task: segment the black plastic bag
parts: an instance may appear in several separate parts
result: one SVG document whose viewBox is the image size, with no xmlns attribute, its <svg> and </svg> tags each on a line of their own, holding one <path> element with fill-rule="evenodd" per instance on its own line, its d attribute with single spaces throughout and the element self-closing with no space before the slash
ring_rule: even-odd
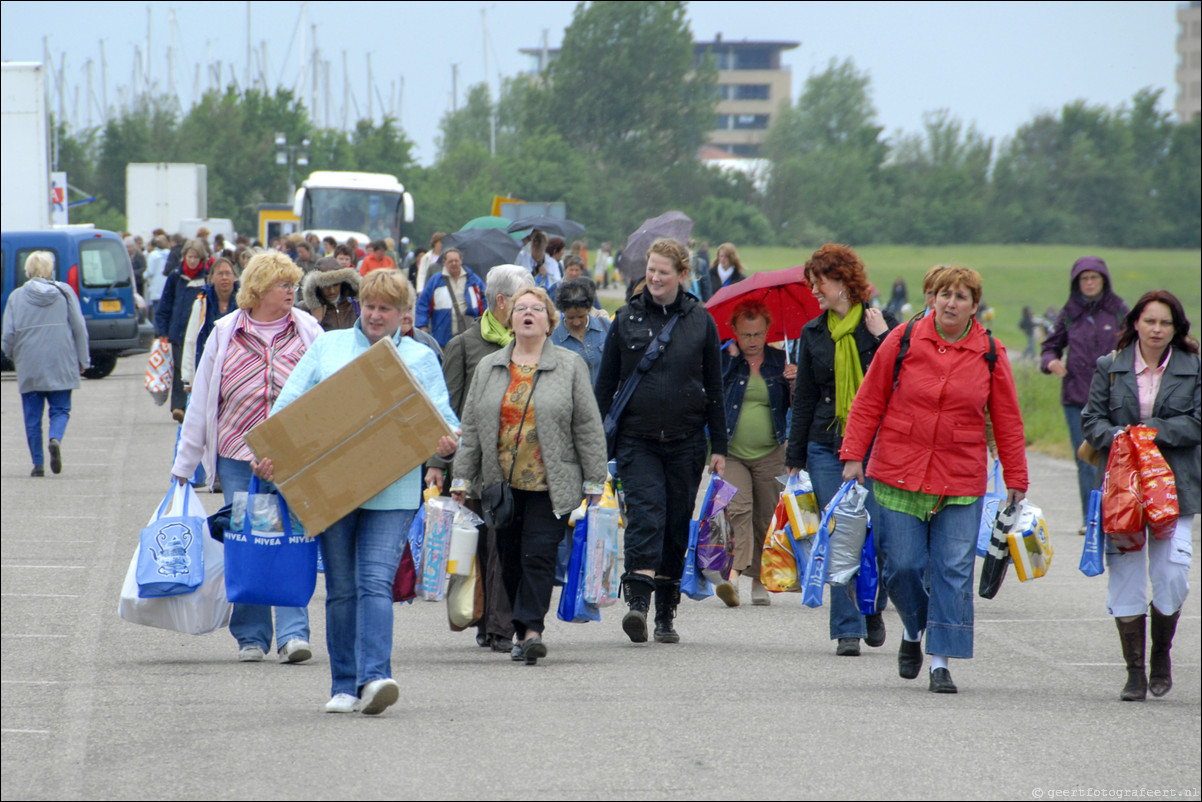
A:
<svg viewBox="0 0 1202 802">
<path fill-rule="evenodd" d="M 1007 536 L 1018 520 L 1019 505 L 1013 504 L 999 511 L 995 520 L 988 549 L 984 559 L 979 586 L 979 596 L 988 599 L 994 598 L 1000 589 L 1009 567 L 1011 561 Z"/>
</svg>

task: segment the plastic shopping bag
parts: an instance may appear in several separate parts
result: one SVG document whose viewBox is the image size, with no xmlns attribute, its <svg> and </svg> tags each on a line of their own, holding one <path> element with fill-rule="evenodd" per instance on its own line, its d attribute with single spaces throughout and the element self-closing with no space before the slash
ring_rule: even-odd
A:
<svg viewBox="0 0 1202 802">
<path fill-rule="evenodd" d="M 833 585 L 847 585 L 859 570 L 864 543 L 871 524 L 866 507 L 868 491 L 865 486 L 854 481 L 844 484 L 841 497 L 834 505 L 832 520 L 833 526 L 830 532 L 830 551 L 826 582 Z"/>
<path fill-rule="evenodd" d="M 1129 427 L 1129 432 L 1137 457 L 1145 521 L 1151 529 L 1153 537 L 1158 540 L 1170 539 L 1175 531 L 1179 508 L 1175 477 L 1155 441 L 1157 429 L 1140 425 Z"/>
<path fill-rule="evenodd" d="M 157 338 L 151 348 L 145 373 L 145 388 L 150 394 L 155 404 L 161 406 L 166 402 L 170 394 L 173 383 L 173 368 L 171 347 L 168 338 Z"/>
<path fill-rule="evenodd" d="M 259 477 L 252 477 L 247 493 L 235 493 L 231 513 L 231 528 L 225 532 L 226 582 L 228 599 L 236 603 L 269 606 L 306 607 L 316 587 L 317 541 L 306 536 L 300 523 L 291 513 L 284 498 L 277 492 L 260 493 Z"/>
<path fill-rule="evenodd" d="M 1019 505 L 1011 505 L 998 512 L 992 530 L 990 546 L 982 566 L 978 594 L 981 598 L 991 599 L 996 596 L 1005 578 L 1011 559 L 1008 538 L 1008 534 L 1017 523 L 1019 511 Z"/>
<path fill-rule="evenodd" d="M 1088 516 L 1082 556 L 1079 565 L 1079 570 L 1087 576 L 1092 577 L 1104 574 L 1104 540 L 1101 528 L 1101 491 L 1095 489 L 1090 495 Z"/>
<path fill-rule="evenodd" d="M 982 499 L 983 503 L 977 543 L 977 555 L 984 558 L 987 553 L 992 534 L 993 526 L 998 511 L 1003 505 L 1007 495 L 1006 489 L 1002 484 L 1000 460 L 995 460 L 988 479 L 986 492 Z"/>
<path fill-rule="evenodd" d="M 689 522 L 689 538 L 684 560 L 684 568 L 681 583 L 681 593 L 694 600 L 700 601 L 714 594 L 713 586 L 705 577 L 698 568 L 696 555 L 699 536 L 699 523 L 696 519 Z"/>
<path fill-rule="evenodd" d="M 222 629 L 228 624 L 232 609 L 226 595 L 223 545 L 209 537 L 202 537 L 202 545 L 205 579 L 198 589 L 183 595 L 154 598 L 140 598 L 136 576 L 141 544 L 137 546 L 131 558 L 122 588 L 117 612 L 120 617 L 130 623 L 194 635 L 203 635 Z"/>
<path fill-rule="evenodd" d="M 445 598 L 448 576 L 449 549 L 458 503 L 449 498 L 439 496 L 426 502 L 426 516 L 418 583 L 418 594 L 424 599 L 430 601 L 441 601 Z"/>
<path fill-rule="evenodd" d="M 1041 509 L 1025 500 L 1021 503 L 1017 525 L 1011 529 L 1007 536 L 1010 555 L 1020 582 L 1025 582 L 1045 575 L 1050 567 L 1053 554 L 1053 549 Z"/>
<path fill-rule="evenodd" d="M 448 617 L 448 621 L 453 631 L 461 631 L 477 622 L 483 611 L 476 612 L 477 585 L 480 581 L 477 562 L 474 556 L 466 563 L 470 566 L 468 575 L 452 574 L 449 578 L 446 594 Z"/>
<path fill-rule="evenodd" d="M 582 623 L 600 620 L 600 613 L 597 607 L 586 602 L 584 596 L 584 578 L 586 554 L 588 541 L 587 516 L 577 521 L 573 534 L 573 546 L 565 582 L 561 589 L 560 601 L 557 611 L 557 617 L 564 622 Z"/>
<path fill-rule="evenodd" d="M 140 534 L 140 546 L 137 573 L 139 594 L 143 599 L 178 595 L 192 592 L 203 583 L 205 575 L 203 545 L 209 531 L 204 508 L 194 490 L 173 480 L 164 498 Z"/>
<path fill-rule="evenodd" d="M 824 589 L 827 579 L 831 532 L 836 507 L 853 484 L 857 484 L 853 479 L 843 484 L 824 510 L 815 534 L 802 581 L 802 601 L 804 605 L 812 608 L 822 606 Z"/>
<path fill-rule="evenodd" d="M 879 572 L 873 532 L 870 526 L 867 532 L 862 552 L 859 570 L 856 576 L 856 584 L 855 588 L 857 605 L 862 615 L 872 615 L 877 613 L 876 605 L 879 586 Z"/>
<path fill-rule="evenodd" d="M 698 495 L 702 497 L 693 516 L 698 524 L 697 566 L 707 580 L 715 584 L 721 584 L 727 580 L 733 558 L 733 549 L 724 511 L 739 489 L 707 470 L 702 480 L 703 491 Z"/>
<path fill-rule="evenodd" d="M 611 605 L 617 601 L 620 588 L 620 574 L 618 566 L 619 516 L 618 509 L 591 506 L 586 514 L 587 544 L 584 577 L 584 598 L 586 602 L 599 608 Z"/>
<path fill-rule="evenodd" d="M 786 484 L 782 496 L 785 503 L 785 510 L 795 538 L 803 539 L 816 534 L 821 516 L 810 478 L 807 472 L 799 471 L 796 475 L 780 478 Z"/>
<path fill-rule="evenodd" d="M 784 496 L 782 494 L 765 535 L 764 546 L 761 555 L 761 582 L 770 592 L 800 591 L 799 564 L 795 558 L 790 528 L 787 534 L 785 530 L 789 527 Z"/>
<path fill-rule="evenodd" d="M 1146 539 L 1137 453 L 1133 441 L 1126 430 L 1115 435 L 1110 451 L 1102 488 L 1102 528 L 1119 550 L 1125 552 L 1142 550 Z"/>
</svg>

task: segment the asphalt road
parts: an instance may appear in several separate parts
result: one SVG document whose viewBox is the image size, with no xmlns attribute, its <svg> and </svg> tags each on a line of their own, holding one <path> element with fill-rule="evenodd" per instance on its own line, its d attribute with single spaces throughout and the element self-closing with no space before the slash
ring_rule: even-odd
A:
<svg viewBox="0 0 1202 802">
<path fill-rule="evenodd" d="M 1045 510 L 1057 552 L 1049 576 L 1021 585 L 1012 571 L 997 600 L 976 600 L 976 659 L 951 663 L 959 695 L 930 695 L 925 679 L 899 680 L 895 660 L 900 628 L 891 610 L 887 644 L 858 658 L 837 658 L 828 637 L 827 611 L 805 609 L 796 594 L 773 598 L 772 607 L 726 609 L 717 599 L 683 603 L 677 623 L 680 645 L 631 645 L 620 632 L 620 608 L 605 609 L 601 624 L 569 625 L 552 619 L 545 637 L 551 653 L 535 668 L 477 649 L 470 633 L 451 633 L 442 604 L 419 602 L 397 608 L 393 666 L 402 699 L 379 718 L 322 713 L 329 692 L 321 582 L 311 606 L 315 658 L 305 665 L 240 664 L 229 633 L 193 637 L 131 625 L 116 616 L 120 587 L 140 530 L 167 488 L 175 425 L 142 389 L 143 362 L 136 357 L 122 360 L 113 376 L 77 390 L 61 475 L 31 479 L 15 377 L 5 373 L 0 384 L 2 431 L 2 797 L 6 799 L 648 798 L 725 799 L 846 798 L 1020 799 L 1137 796 L 1198 798 L 1202 783 L 1199 663 L 1200 605 L 1196 591 L 1186 602 L 1174 650 L 1175 689 L 1165 698 L 1136 705 L 1117 701 L 1125 677 L 1117 634 L 1104 609 L 1106 581 L 1080 575 L 1075 482 L 1071 464 L 1031 455 L 1032 497 Z M 212 512 L 220 497 L 200 494 Z"/>
</svg>

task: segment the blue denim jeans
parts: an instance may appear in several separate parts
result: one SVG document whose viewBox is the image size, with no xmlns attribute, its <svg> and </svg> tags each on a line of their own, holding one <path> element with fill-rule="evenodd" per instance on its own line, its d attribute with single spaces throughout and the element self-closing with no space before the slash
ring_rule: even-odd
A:
<svg viewBox="0 0 1202 802">
<path fill-rule="evenodd" d="M 71 390 L 61 391 L 33 391 L 21 394 L 27 441 L 34 466 L 44 466 L 42 419 L 44 409 L 49 406 L 49 439 L 62 440 L 64 436 L 71 409 Z"/>
<path fill-rule="evenodd" d="M 1082 414 L 1082 407 L 1068 405 L 1064 405 L 1063 409 L 1070 436 L 1071 443 L 1076 464 L 1082 513 L 1082 525 L 1087 524 L 1089 498 L 1092 490 L 1099 486 L 1099 469 L 1079 459 L 1075 455 L 1084 440 L 1081 418 Z"/>
<path fill-rule="evenodd" d="M 319 539 L 325 566 L 327 643 L 332 677 L 331 696 L 342 693 L 358 696 L 361 688 L 371 681 L 392 677 L 390 658 L 393 640 L 393 611 L 392 586 L 416 510 L 369 510 L 360 508 L 341 519 L 324 532 Z"/>
<path fill-rule="evenodd" d="M 235 637 L 240 647 L 257 646 L 266 652 L 270 651 L 273 635 L 272 610 L 276 610 L 274 631 L 277 650 L 295 639 L 308 641 L 310 636 L 308 610 L 304 607 L 275 607 L 254 605 L 234 604 L 229 626 L 231 634 Z M 225 503 L 230 505 L 236 492 L 247 492 L 252 474 L 249 462 L 218 456 L 217 461 L 217 472 L 221 482 Z M 269 489 L 270 484 L 262 483 Z"/>
<path fill-rule="evenodd" d="M 890 598 L 896 607 L 906 631 L 912 635 L 926 630 L 926 650 L 927 654 L 966 659 L 973 657 L 975 547 L 983 502 L 979 499 L 969 505 L 950 505 L 941 510 L 928 522 L 917 517 L 880 507 L 879 514 L 886 528 L 884 576 Z"/>
<path fill-rule="evenodd" d="M 838 491 L 843 482 L 842 475 L 843 465 L 834 449 L 829 445 L 811 441 L 807 445 L 807 470 L 811 479 L 819 509 L 823 510 Z M 866 634 L 866 625 L 854 597 L 855 583 L 851 582 L 844 586 L 830 586 L 830 638 L 864 638 Z M 878 555 L 878 565 L 882 564 L 882 545 L 885 538 L 885 527 L 878 514 L 874 498 L 871 494 L 871 480 L 866 480 L 865 486 L 870 490 L 867 506 L 873 525 L 873 536 Z M 884 610 L 884 588 L 878 593 L 877 610 Z"/>
</svg>

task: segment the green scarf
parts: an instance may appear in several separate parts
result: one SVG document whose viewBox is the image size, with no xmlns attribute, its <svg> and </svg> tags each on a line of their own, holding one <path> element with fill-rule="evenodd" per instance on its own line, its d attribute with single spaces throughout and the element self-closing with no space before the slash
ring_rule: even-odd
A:
<svg viewBox="0 0 1202 802">
<path fill-rule="evenodd" d="M 836 417 L 841 425 L 840 433 L 845 431 L 852 402 L 857 391 L 863 380 L 864 374 L 854 336 L 854 332 L 862 320 L 863 310 L 861 304 L 854 304 L 841 321 L 834 311 L 828 311 L 827 318 L 828 329 L 835 344 L 834 370 L 836 395 Z"/>
<path fill-rule="evenodd" d="M 481 319 L 481 334 L 484 340 L 503 347 L 509 344 L 514 338 L 513 332 L 502 324 L 492 315 L 491 310 L 486 310 Z"/>
</svg>

